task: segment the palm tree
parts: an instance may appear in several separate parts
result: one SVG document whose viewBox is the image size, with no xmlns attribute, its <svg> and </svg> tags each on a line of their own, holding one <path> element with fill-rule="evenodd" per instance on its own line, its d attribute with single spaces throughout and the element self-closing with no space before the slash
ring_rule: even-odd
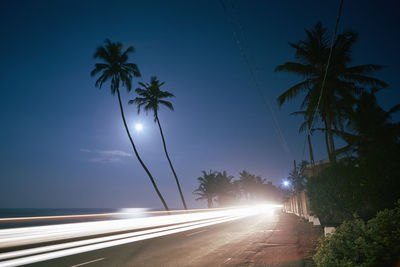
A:
<svg viewBox="0 0 400 267">
<path fill-rule="evenodd" d="M 235 184 L 231 183 L 235 176 L 227 175 L 227 171 L 222 171 L 224 172 L 217 172 L 216 174 L 215 181 L 216 187 L 215 192 L 217 197 L 217 201 L 220 207 L 221 206 L 225 206 L 232 203 L 235 198 L 236 192 Z"/>
<path fill-rule="evenodd" d="M 370 86 L 382 88 L 387 86 L 384 82 L 368 75 L 382 68 L 382 66 L 374 64 L 370 64 L 354 66 L 349 66 L 352 60 L 351 55 L 351 49 L 357 40 L 358 34 L 348 31 L 339 35 L 334 42 L 332 53 L 331 62 L 328 69 L 325 85 L 318 109 L 318 114 L 326 129 L 325 138 L 327 146 L 327 150 L 330 161 L 336 162 L 335 148 L 333 136 L 333 130 L 343 128 L 346 119 L 344 115 L 348 113 L 354 103 L 354 98 L 360 94 L 363 90 L 363 86 Z M 289 43 L 296 51 L 295 57 L 296 61 L 292 62 L 287 62 L 276 67 L 275 71 L 283 71 L 293 73 L 302 76 L 305 80 L 291 87 L 278 97 L 278 103 L 281 105 L 291 99 L 305 93 L 301 106 L 301 110 L 315 111 L 318 105 L 321 88 L 324 77 L 330 49 L 330 41 L 325 29 L 319 21 L 312 30 L 306 30 L 306 40 L 302 40 L 297 43 Z"/>
<path fill-rule="evenodd" d="M 128 136 L 135 154 L 141 165 L 147 174 L 153 186 L 165 209 L 168 211 L 168 207 L 155 182 L 151 174 L 139 155 L 128 128 L 125 117 L 120 94 L 120 87 L 125 86 L 129 93 L 131 89 L 132 77 L 140 77 L 140 73 L 136 64 L 128 62 L 128 54 L 134 52 L 134 47 L 130 46 L 124 51 L 122 51 L 123 46 L 121 42 L 114 43 L 107 39 L 105 41 L 105 46 L 99 46 L 94 54 L 94 58 L 99 59 L 103 62 L 99 63 L 96 63 L 94 68 L 91 73 L 92 77 L 100 73 L 100 77 L 96 81 L 95 86 L 101 88 L 104 83 L 110 80 L 111 92 L 113 96 L 117 93 L 122 119 Z"/>
<path fill-rule="evenodd" d="M 207 200 L 207 204 L 208 208 L 210 208 L 214 207 L 214 203 L 213 202 L 217 192 L 216 172 L 214 172 L 210 170 L 208 174 L 206 171 L 202 171 L 203 176 L 198 177 L 197 179 L 199 183 L 199 187 L 193 192 L 194 194 L 200 196 L 195 200 L 203 200 L 203 199 Z"/>
<path fill-rule="evenodd" d="M 304 160 L 299 164 L 297 166 L 295 160 L 294 163 L 294 169 L 289 173 L 289 177 L 288 178 L 294 186 L 294 191 L 297 193 L 303 190 L 305 187 L 307 179 L 307 177 L 304 172 L 308 164 L 308 162 Z"/>
<path fill-rule="evenodd" d="M 261 196 L 263 192 L 262 192 L 265 186 L 266 179 L 262 178 L 261 176 L 257 176 L 253 174 L 251 174 L 245 170 L 239 173 L 240 176 L 238 180 L 234 181 L 235 184 L 237 184 L 242 195 L 248 200 L 252 198 L 254 199 Z"/>
<path fill-rule="evenodd" d="M 140 96 L 134 99 L 129 101 L 129 105 L 130 104 L 136 103 L 138 107 L 138 113 L 140 113 L 141 107 L 146 111 L 152 111 L 154 115 L 154 120 L 158 125 L 160 132 L 166 157 L 168 161 L 176 182 L 180 195 L 184 207 L 187 211 L 187 206 L 184 198 L 178 178 L 171 161 L 168 153 L 164 136 L 158 115 L 158 111 L 161 104 L 172 110 L 174 110 L 171 102 L 164 100 L 166 98 L 174 97 L 174 95 L 167 91 L 161 91 L 160 88 L 165 82 L 161 82 L 154 76 L 150 79 L 150 84 L 146 83 L 139 82 L 139 85 L 143 88 L 138 88 L 134 91 Z"/>
<path fill-rule="evenodd" d="M 369 153 L 375 153 L 379 150 L 384 151 L 399 144 L 400 128 L 400 123 L 396 122 L 396 123 L 391 122 L 391 116 L 400 110 L 400 104 L 397 104 L 388 111 L 386 111 L 378 105 L 375 94 L 377 90 L 372 90 L 372 92 L 364 92 L 357 101 L 355 109 L 349 116 L 350 118 L 347 127 L 347 131 L 337 131 L 337 134 L 345 140 L 348 144 L 347 148 L 344 152 L 356 153 L 359 158 L 363 158 Z"/>
<path fill-rule="evenodd" d="M 290 115 L 303 115 L 304 119 L 304 121 L 301 125 L 299 129 L 299 133 L 300 133 L 307 130 L 308 131 L 307 136 L 307 140 L 309 149 L 310 157 L 310 162 L 313 166 L 314 162 L 314 157 L 311 140 L 311 134 L 312 134 L 314 130 L 312 125 L 313 123 L 313 114 L 312 110 L 302 110 L 304 111 L 299 111 L 291 113 Z"/>
</svg>

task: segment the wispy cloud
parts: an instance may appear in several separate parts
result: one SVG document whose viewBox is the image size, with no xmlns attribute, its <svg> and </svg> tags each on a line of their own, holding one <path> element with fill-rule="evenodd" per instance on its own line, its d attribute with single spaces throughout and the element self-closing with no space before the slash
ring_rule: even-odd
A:
<svg viewBox="0 0 400 267">
<path fill-rule="evenodd" d="M 114 156 L 127 157 L 133 156 L 131 154 L 123 151 L 117 150 L 101 150 L 97 152 L 104 155 Z"/>
<path fill-rule="evenodd" d="M 92 150 L 84 148 L 80 149 L 81 153 L 86 153 L 92 156 L 87 160 L 94 163 L 111 163 L 120 162 L 123 158 L 132 156 L 131 154 L 124 151 L 118 150 Z"/>
<path fill-rule="evenodd" d="M 120 162 L 121 160 L 120 158 L 114 157 L 109 158 L 103 157 L 99 157 L 97 158 L 90 158 L 89 161 L 95 163 L 109 163 Z"/>
</svg>

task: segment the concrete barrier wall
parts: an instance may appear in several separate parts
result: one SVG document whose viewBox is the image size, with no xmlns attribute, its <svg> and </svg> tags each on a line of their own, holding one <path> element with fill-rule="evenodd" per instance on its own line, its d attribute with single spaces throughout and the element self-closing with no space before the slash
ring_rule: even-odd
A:
<svg viewBox="0 0 400 267">
<path fill-rule="evenodd" d="M 312 213 L 310 209 L 310 202 L 305 190 L 303 190 L 299 192 L 294 192 L 290 194 L 289 198 L 284 204 L 284 211 L 288 213 L 293 213 L 300 217 L 301 217 L 311 222 L 315 225 L 320 225 L 320 222 L 318 218 L 313 214 Z"/>
</svg>

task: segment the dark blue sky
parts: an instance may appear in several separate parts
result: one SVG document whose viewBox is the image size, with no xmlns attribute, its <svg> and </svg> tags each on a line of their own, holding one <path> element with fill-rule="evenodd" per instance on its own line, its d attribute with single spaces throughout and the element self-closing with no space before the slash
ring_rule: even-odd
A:
<svg viewBox="0 0 400 267">
<path fill-rule="evenodd" d="M 293 159 L 301 160 L 304 135 L 297 132 L 302 118 L 289 117 L 290 113 L 298 109 L 299 101 L 294 101 L 278 109 L 276 99 L 285 89 L 302 79 L 292 75 L 274 72 L 274 67 L 294 58 L 294 51 L 286 44 L 304 38 L 304 28 L 312 28 L 319 19 L 332 30 L 334 26 L 339 1 L 234 1 L 234 13 L 240 20 L 245 30 L 250 48 L 261 73 L 265 95 L 271 103 L 291 153 L 285 152 L 268 116 L 233 37 L 233 29 L 223 11 L 220 1 L 2 1 L 0 12 L 0 124 L 0 208 L 29 207 L 162 207 L 146 175 L 134 157 L 119 114 L 117 98 L 112 96 L 108 87 L 98 90 L 89 74 L 95 61 L 92 56 L 96 48 L 106 38 L 136 47 L 136 52 L 130 60 L 138 64 L 146 82 L 153 74 L 166 83 L 163 88 L 175 94 L 174 112 L 162 108 L 160 115 L 170 153 L 190 207 L 200 207 L 206 204 L 194 201 L 193 191 L 197 185 L 196 179 L 203 170 L 227 170 L 229 174 L 238 176 L 238 172 L 244 169 L 267 178 L 277 184 L 289 173 Z M 339 30 L 352 29 L 360 33 L 359 43 L 354 47 L 354 64 L 375 63 L 387 66 L 377 77 L 389 83 L 390 87 L 379 94 L 379 101 L 386 109 L 399 102 L 399 58 L 400 22 L 397 1 L 345 1 Z M 151 116 L 137 115 L 135 107 L 125 105 L 129 125 L 141 122 L 145 125 L 142 133 L 132 132 L 139 150 L 171 207 L 180 207 L 176 186 L 162 149 L 161 139 Z M 322 136 L 314 136 L 314 147 L 317 160 L 326 157 Z M 135 95 L 123 93 L 125 103 Z"/>
</svg>

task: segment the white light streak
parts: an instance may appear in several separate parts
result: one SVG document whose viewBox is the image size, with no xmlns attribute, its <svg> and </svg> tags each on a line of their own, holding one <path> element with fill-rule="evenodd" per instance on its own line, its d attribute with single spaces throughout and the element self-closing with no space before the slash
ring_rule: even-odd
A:
<svg viewBox="0 0 400 267">
<path fill-rule="evenodd" d="M 38 262 L 76 254 L 110 247 L 168 235 L 235 220 L 259 214 L 268 214 L 276 208 L 281 207 L 281 205 L 256 205 L 252 206 L 224 209 L 210 209 L 205 211 L 164 216 L 159 216 L 102 221 L 41 226 L 9 229 L 0 230 L 0 248 L 17 246 L 80 237 L 88 237 L 88 239 L 45 246 L 26 249 L 23 250 L 0 253 L 0 266 L 16 266 Z M 200 233 L 205 231 L 205 229 L 186 235 L 188 236 Z M 107 234 L 107 236 L 92 238 L 89 236 Z M 132 232 L 121 234 L 115 233 L 123 231 L 130 231 Z"/>
<path fill-rule="evenodd" d="M 239 219 L 247 216 L 237 216 L 235 217 L 228 217 L 228 218 L 206 223 L 170 230 L 159 232 L 128 238 L 111 241 L 78 247 L 57 251 L 36 255 L 5 261 L 0 262 L 0 267 L 5 267 L 18 266 L 58 258 L 95 250 L 131 243 L 148 239 L 158 237 L 164 236 L 203 227 Z"/>
<path fill-rule="evenodd" d="M 175 226 L 163 227 L 154 229 L 135 232 L 131 233 L 121 234 L 114 235 L 105 237 L 95 238 L 79 241 L 70 242 L 54 245 L 45 246 L 36 248 L 26 249 L 12 252 L 0 253 L 0 260 L 3 260 L 18 257 L 47 252 L 69 248 L 75 247 L 97 243 L 109 241 L 142 235 L 158 232 L 190 226 L 204 223 L 209 222 L 218 221 L 218 219 L 212 219 L 205 221 L 192 223 L 180 224 Z"/>
</svg>

